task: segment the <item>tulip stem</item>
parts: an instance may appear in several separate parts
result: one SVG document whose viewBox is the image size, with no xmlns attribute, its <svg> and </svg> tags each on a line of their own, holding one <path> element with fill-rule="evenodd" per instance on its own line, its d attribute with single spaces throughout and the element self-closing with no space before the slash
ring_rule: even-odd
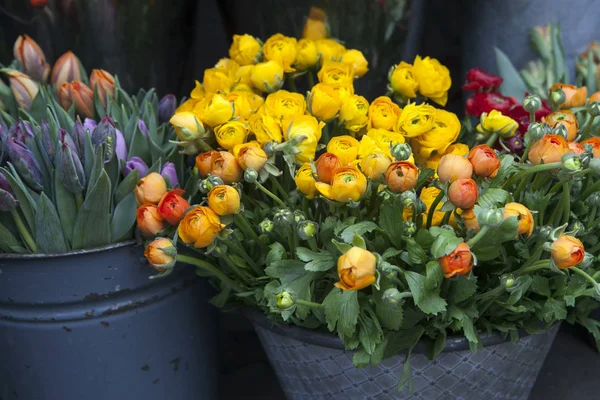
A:
<svg viewBox="0 0 600 400">
<path fill-rule="evenodd" d="M 274 194 L 266 188 L 259 182 L 255 180 L 255 184 L 259 190 L 260 190 L 264 193 L 269 197 L 274 200 L 277 204 L 283 208 L 285 208 L 286 204 Z"/>
<path fill-rule="evenodd" d="M 492 133 L 490 137 L 487 141 L 486 144 L 491 147 L 494 145 L 497 140 L 499 136 L 499 132 L 496 131 Z"/>
<path fill-rule="evenodd" d="M 37 253 L 37 248 L 36 244 L 31 235 L 20 215 L 17 209 L 13 209 L 11 213 L 23 240 L 31 252 Z"/>
<path fill-rule="evenodd" d="M 490 229 L 489 225 L 484 225 L 476 235 L 467 242 L 467 244 L 469 248 L 473 248 L 485 235 L 489 230 Z"/>
<path fill-rule="evenodd" d="M 224 274 L 221 271 L 211 264 L 205 261 L 198 259 L 194 257 L 179 254 L 175 257 L 177 261 L 193 265 L 200 268 L 212 273 L 224 283 L 233 289 L 237 292 L 241 293 L 247 291 L 239 286 L 239 285 Z"/>
<path fill-rule="evenodd" d="M 82 206 L 83 204 L 83 197 L 81 192 L 77 193 L 76 192 L 75 197 L 78 211 Z"/>
<path fill-rule="evenodd" d="M 426 229 L 430 228 L 432 224 L 434 214 L 438 204 L 440 203 L 445 194 L 445 192 L 444 191 L 440 191 L 437 196 L 434 200 L 431 206 L 428 211 L 429 211 L 427 217 Z"/>
<path fill-rule="evenodd" d="M 577 274 L 581 276 L 587 280 L 594 285 L 594 287 L 598 285 L 598 282 L 591 276 L 584 271 L 577 267 L 570 267 L 572 268 L 568 268 Z"/>
<path fill-rule="evenodd" d="M 304 300 L 299 299 L 295 299 L 295 304 L 303 306 L 311 307 L 312 308 L 321 308 L 322 306 L 322 304 Z"/>
</svg>

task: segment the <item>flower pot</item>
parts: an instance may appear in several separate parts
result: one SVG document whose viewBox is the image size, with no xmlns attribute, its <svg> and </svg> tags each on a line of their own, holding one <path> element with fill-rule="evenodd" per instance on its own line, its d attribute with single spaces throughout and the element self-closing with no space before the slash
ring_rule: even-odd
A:
<svg viewBox="0 0 600 400">
<path fill-rule="evenodd" d="M 196 279 L 194 268 L 179 268 L 165 279 L 148 280 L 153 271 L 144 262 L 143 247 L 130 242 L 97 249 L 58 255 L 0 256 L 0 399 L 60 400 L 151 399 L 216 399 L 216 311 L 205 300 L 213 293 L 204 280 Z"/>
<path fill-rule="evenodd" d="M 379 400 L 394 399 L 483 399 L 488 398 L 527 399 L 558 329 L 558 324 L 538 335 L 523 336 L 516 344 L 506 342 L 499 333 L 481 339 L 485 347 L 474 354 L 469 349 L 467 341 L 462 337 L 449 337 L 444 351 L 433 361 L 428 360 L 417 345 L 410 361 L 414 386 L 412 397 L 406 390 L 401 393 L 397 391 L 398 378 L 401 377 L 405 356 L 396 356 L 382 361 L 379 365 L 358 369 L 353 366 L 352 359 L 353 353 L 344 351 L 342 343 L 338 338 L 330 334 L 308 330 L 294 326 L 273 326 L 264 315 L 252 312 L 248 315 L 255 327 L 259 337 L 288 399 L 375 399 Z"/>
</svg>

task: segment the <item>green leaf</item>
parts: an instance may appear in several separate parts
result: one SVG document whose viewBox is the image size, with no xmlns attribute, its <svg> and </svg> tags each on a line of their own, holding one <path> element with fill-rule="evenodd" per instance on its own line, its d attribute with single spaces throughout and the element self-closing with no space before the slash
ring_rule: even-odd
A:
<svg viewBox="0 0 600 400">
<path fill-rule="evenodd" d="M 413 295 L 414 302 L 424 313 L 436 315 L 438 313 L 446 310 L 446 301 L 440 297 L 438 292 L 426 289 L 426 277 L 413 271 L 404 271 L 405 278 Z"/>
<path fill-rule="evenodd" d="M 336 241 L 335 239 L 332 239 L 332 243 L 334 244 L 338 251 L 339 251 L 343 254 L 344 254 L 349 251 L 352 247 L 352 245 Z"/>
<path fill-rule="evenodd" d="M 136 185 L 139 180 L 139 172 L 136 168 L 135 170 L 128 174 L 119 184 L 116 189 L 114 194 L 114 198 L 115 204 L 119 203 L 125 198 L 134 192 Z"/>
<path fill-rule="evenodd" d="M 449 254 L 453 252 L 457 247 L 457 246 L 463 242 L 463 239 L 454 236 L 448 235 L 443 234 L 438 236 L 432 245 L 430 251 L 433 257 L 437 259 Z"/>
<path fill-rule="evenodd" d="M 458 304 L 461 302 L 472 298 L 472 296 L 476 293 L 477 289 L 477 279 L 474 275 L 469 278 L 462 276 L 454 277 L 451 282 L 447 298 L 451 304 Z"/>
<path fill-rule="evenodd" d="M 499 73 L 504 80 L 500 88 L 500 92 L 504 95 L 510 97 L 514 97 L 518 99 L 522 99 L 526 92 L 530 92 L 522 78 L 517 70 L 513 65 L 506 54 L 498 48 L 494 46 L 496 57 L 496 61 Z"/>
<path fill-rule="evenodd" d="M 118 203 L 114 211 L 111 224 L 111 236 L 112 242 L 116 242 L 123 238 L 124 235 L 134 227 L 136 220 L 136 213 L 137 205 L 134 193 L 131 193 Z"/>
<path fill-rule="evenodd" d="M 19 208 L 22 212 L 30 229 L 32 234 L 35 235 L 35 215 L 37 207 L 36 203 L 12 166 L 9 162 L 9 167 L 11 171 L 3 167 L 0 167 L 0 171 L 6 178 L 9 182 L 12 189 L 19 204 Z"/>
<path fill-rule="evenodd" d="M 40 121 L 45 119 L 46 113 L 46 107 L 47 101 L 43 95 L 43 91 L 39 91 L 33 101 L 31 106 L 29 110 L 29 114 L 33 117 L 34 121 Z"/>
<path fill-rule="evenodd" d="M 490 208 L 494 208 L 498 206 L 504 205 L 510 197 L 510 193 L 502 189 L 489 187 L 484 193 L 480 195 L 478 199 L 478 203 L 481 207 Z"/>
<path fill-rule="evenodd" d="M 317 274 L 304 272 L 304 273 L 298 275 L 288 274 L 282 277 L 281 281 L 282 283 L 282 289 L 292 293 L 296 299 L 311 301 L 311 293 L 312 281 L 316 278 Z M 311 308 L 307 306 L 297 304 L 296 307 L 295 314 L 299 319 L 304 319 L 309 315 Z"/>
<path fill-rule="evenodd" d="M 333 288 L 329 293 L 322 303 L 328 328 L 332 333 L 337 326 L 338 335 L 342 339 L 353 336 L 356 330 L 356 326 L 360 309 L 357 296 L 357 291 L 343 291 L 337 288 Z"/>
<path fill-rule="evenodd" d="M 7 227 L 0 223 L 0 250 L 5 253 L 27 253 L 28 251 L 23 247 L 23 243 L 13 235 Z"/>
<path fill-rule="evenodd" d="M 304 269 L 308 271 L 312 271 L 319 272 L 327 271 L 335 266 L 335 258 L 329 251 L 314 252 L 306 248 L 302 247 L 298 247 L 296 250 L 296 254 L 300 260 L 306 262 Z"/>
<path fill-rule="evenodd" d="M 94 93 L 93 98 L 95 108 L 98 119 L 101 119 L 106 114 L 106 110 L 102 104 L 102 102 L 98 93 L 97 84 L 94 88 L 90 88 L 92 89 Z M 107 96 L 111 96 L 108 93 Z"/>
<path fill-rule="evenodd" d="M 68 251 L 68 247 L 63 234 L 61 223 L 55 208 L 50 199 L 42 192 L 35 217 L 36 227 L 36 236 L 35 234 L 37 248 L 39 253 L 53 254 L 64 253 Z"/>
<path fill-rule="evenodd" d="M 550 297 L 552 296 L 549 284 L 549 279 L 538 275 L 534 275 L 533 278 L 531 286 L 533 291 L 538 294 L 542 295 L 546 297 Z"/>
<path fill-rule="evenodd" d="M 561 38 L 561 29 L 559 25 L 554 25 L 556 26 L 551 27 L 551 46 L 553 58 L 553 62 L 555 70 L 555 78 L 557 82 L 569 83 L 568 68 L 566 61 L 566 57 L 564 51 Z"/>
<path fill-rule="evenodd" d="M 269 276 L 276 278 L 286 278 L 289 280 L 291 280 L 290 276 L 296 277 L 305 274 L 306 272 L 304 268 L 305 263 L 301 261 L 295 260 L 282 260 L 278 261 L 271 262 L 269 266 L 265 268 L 265 273 Z"/>
<path fill-rule="evenodd" d="M 411 266 L 424 264 L 426 260 L 426 255 L 425 251 L 414 239 L 409 237 L 405 237 L 404 239 L 406 243 L 407 252 L 408 254 L 409 263 Z"/>
<path fill-rule="evenodd" d="M 343 230 L 340 237 L 345 243 L 351 244 L 353 240 L 355 235 L 360 236 L 367 232 L 370 232 L 378 228 L 377 224 L 370 221 L 365 221 L 349 226 Z"/>
<path fill-rule="evenodd" d="M 501 164 L 497 174 L 490 183 L 490 188 L 497 188 L 503 186 L 507 179 L 519 170 L 515 165 L 514 155 L 507 154 L 500 156 Z"/>
<path fill-rule="evenodd" d="M 279 242 L 275 242 L 270 245 L 270 251 L 267 253 L 265 263 L 268 268 L 275 262 L 283 260 L 284 256 L 286 255 L 286 251 L 284 247 Z"/>
<path fill-rule="evenodd" d="M 477 317 L 477 310 L 474 306 L 472 309 L 461 309 L 454 306 L 450 306 L 448 310 L 448 315 L 453 318 L 459 321 L 462 328 L 464 332 L 465 336 L 470 342 L 474 343 L 479 344 L 479 338 L 475 330 L 473 323 L 473 318 Z"/>
<path fill-rule="evenodd" d="M 444 279 L 444 274 L 438 262 L 436 261 L 431 261 L 426 264 L 426 273 L 425 288 L 429 291 L 439 289 L 441 288 L 441 285 Z"/>
<path fill-rule="evenodd" d="M 154 109 L 149 102 L 145 104 L 145 116 L 144 120 L 145 120 L 148 130 L 150 139 L 155 143 L 161 143 L 163 139 L 159 136 L 156 122 L 157 120 Z"/>
<path fill-rule="evenodd" d="M 93 145 L 91 141 L 91 135 L 87 134 L 85 136 L 84 150 L 84 154 L 83 165 L 86 177 L 86 182 L 88 182 L 88 188 L 91 188 L 93 185 L 89 183 L 92 176 L 92 172 L 96 163 L 96 153 L 94 149 Z"/>
<path fill-rule="evenodd" d="M 152 160 L 152 155 L 149 147 L 147 138 L 145 136 L 139 129 L 136 121 L 136 128 L 133 135 L 130 147 L 129 148 L 128 159 L 136 156 L 140 158 L 145 161 Z"/>
<path fill-rule="evenodd" d="M 394 201 L 384 205 L 380 208 L 379 215 L 379 225 L 383 231 L 385 231 L 389 236 L 394 246 L 401 248 L 402 246 L 402 242 L 401 237 L 403 233 L 403 226 L 402 213 L 403 207 L 401 201 L 398 199 L 394 199 Z"/>
<path fill-rule="evenodd" d="M 443 350 L 446 346 L 446 342 L 447 336 L 445 329 L 440 329 L 437 334 L 435 340 L 431 343 L 431 347 L 427 353 L 428 359 L 433 360 L 437 358 L 437 357 Z"/>
<path fill-rule="evenodd" d="M 422 168 L 424 169 L 420 169 L 419 174 L 414 190 L 416 190 L 426 183 L 429 179 L 435 175 L 435 171 L 433 169 L 429 168 Z"/>
<path fill-rule="evenodd" d="M 86 199 L 89 195 L 91 187 L 92 189 L 96 184 L 101 174 L 102 173 L 106 173 L 104 170 L 104 158 L 103 151 L 102 147 L 99 147 L 95 154 L 94 160 L 94 164 L 91 171 L 90 178 L 87 185 Z M 109 179 L 110 181 L 110 176 Z"/>
<path fill-rule="evenodd" d="M 110 196 L 111 190 L 109 177 L 103 169 L 96 183 L 88 192 L 84 202 L 78 213 L 75 224 L 72 249 L 85 249 L 103 246 L 110 243 L 110 223 L 109 219 L 110 207 Z"/>
<path fill-rule="evenodd" d="M 596 68 L 594 61 L 594 56 L 592 51 L 589 50 L 587 60 L 587 74 L 585 82 L 589 93 L 593 93 L 597 91 L 597 84 L 595 76 Z"/>
<path fill-rule="evenodd" d="M 565 303 L 563 300 L 559 300 L 549 297 L 538 314 L 540 318 L 549 323 L 558 320 L 564 320 L 567 316 L 567 312 Z"/>
<path fill-rule="evenodd" d="M 391 330 L 399 330 L 402 323 L 403 317 L 402 303 L 398 303 L 396 307 L 391 307 L 383 301 L 383 295 L 386 289 L 395 287 L 389 280 L 382 276 L 380 283 L 380 290 L 373 288 L 373 299 L 375 303 L 375 310 L 381 324 L 385 328 Z"/>
<path fill-rule="evenodd" d="M 364 348 L 362 348 L 354 352 L 353 357 L 353 364 L 355 368 L 362 368 L 370 364 L 371 356 Z"/>
<path fill-rule="evenodd" d="M 54 179 L 55 203 L 64 234 L 69 244 L 73 242 L 73 232 L 78 211 L 76 199 L 74 195 L 66 189 L 61 178 L 58 168 L 54 172 Z M 60 157 L 58 153 L 55 157 Z"/>
<path fill-rule="evenodd" d="M 411 328 L 388 333 L 388 343 L 384 353 L 384 358 L 388 358 L 408 351 L 414 347 L 420 340 L 425 330 L 421 325 Z"/>
<path fill-rule="evenodd" d="M 383 332 L 376 316 L 371 308 L 368 304 L 364 304 L 358 317 L 359 331 L 359 339 L 363 349 L 370 355 L 374 353 L 376 347 L 382 340 L 383 336 Z"/>
</svg>

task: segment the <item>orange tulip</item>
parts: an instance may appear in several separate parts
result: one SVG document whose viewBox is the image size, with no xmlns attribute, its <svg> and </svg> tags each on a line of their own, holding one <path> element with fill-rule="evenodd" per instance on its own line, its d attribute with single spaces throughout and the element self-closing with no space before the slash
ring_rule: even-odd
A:
<svg viewBox="0 0 600 400">
<path fill-rule="evenodd" d="M 523 205 L 515 202 L 505 204 L 504 209 L 504 220 L 510 217 L 517 217 L 518 223 L 518 234 L 522 235 L 526 235 L 528 238 L 532 233 L 534 228 L 534 224 L 533 217 L 529 209 Z"/>
<path fill-rule="evenodd" d="M 396 161 L 398 162 L 391 163 L 385 174 L 385 178 L 389 189 L 394 192 L 402 192 L 410 190 L 414 188 L 416 184 L 419 172 L 417 167 L 412 163 L 405 161 Z"/>
<path fill-rule="evenodd" d="M 496 176 L 499 170 L 501 163 L 495 151 L 485 144 L 484 144 L 473 147 L 468 154 L 468 159 L 472 165 L 475 175 L 487 178 L 492 178 Z"/>
<path fill-rule="evenodd" d="M 136 214 L 137 225 L 143 235 L 147 237 L 150 237 L 155 235 L 162 231 L 164 227 L 164 222 L 156 206 L 150 204 L 146 204 L 141 206 L 137 209 Z"/>
<path fill-rule="evenodd" d="M 158 205 L 158 211 L 161 217 L 167 221 L 170 224 L 174 226 L 178 224 L 184 216 L 185 212 L 190 206 L 188 202 L 180 195 L 185 191 L 179 189 L 177 190 L 172 190 L 168 192 L 163 196 Z"/>
<path fill-rule="evenodd" d="M 579 128 L 577 119 L 575 115 L 569 110 L 563 110 L 561 111 L 554 112 L 543 118 L 542 117 L 542 121 L 548 123 L 549 126 L 554 128 L 561 125 L 564 126 L 567 132 L 567 140 L 572 141 L 576 139 L 578 130 Z"/>
<path fill-rule="evenodd" d="M 46 61 L 44 53 L 37 43 L 30 37 L 25 34 L 19 36 L 15 42 L 13 50 L 14 57 L 20 62 L 24 73 L 39 82 L 46 82 L 47 79 L 50 72 L 50 66 Z"/>
<path fill-rule="evenodd" d="M 585 250 L 581 241 L 574 237 L 564 234 L 560 236 L 553 242 L 552 247 L 551 256 L 555 264 L 558 268 L 565 269 L 575 266 L 583 260 L 585 255 Z"/>
<path fill-rule="evenodd" d="M 462 209 L 469 209 L 474 205 L 478 197 L 478 188 L 476 182 L 470 178 L 465 179 L 458 179 L 451 184 L 448 191 L 448 197 L 450 202 L 455 206 Z"/>
<path fill-rule="evenodd" d="M 58 92 L 59 101 L 62 107 L 67 112 L 74 103 L 77 113 L 81 116 L 87 118 L 93 118 L 94 114 L 94 95 L 92 90 L 82 82 L 78 81 L 68 83 L 64 83 L 60 88 Z"/>
<path fill-rule="evenodd" d="M 457 248 L 449 254 L 437 259 L 443 271 L 446 278 L 450 278 L 456 275 L 466 275 L 471 271 L 474 265 L 473 257 L 468 244 L 466 243 L 462 243 L 457 246 Z"/>
<path fill-rule="evenodd" d="M 599 158 L 600 156 L 600 138 L 596 137 L 592 137 L 583 141 L 580 143 L 581 145 L 590 144 L 593 148 L 593 154 L 594 158 Z"/>
<path fill-rule="evenodd" d="M 568 143 L 563 137 L 551 134 L 547 134 L 540 140 L 533 144 L 529 153 L 528 158 L 531 163 L 535 165 L 538 165 L 542 163 L 546 164 L 561 161 L 562 156 L 570 151 Z"/>
<path fill-rule="evenodd" d="M 565 100 L 560 106 L 561 109 L 566 109 L 570 108 L 583 106 L 585 104 L 587 96 L 587 88 L 585 87 L 577 88 L 576 86 L 562 83 L 556 83 L 550 87 L 549 92 L 559 89 L 562 89 L 565 95 Z"/>
<path fill-rule="evenodd" d="M 336 169 L 342 167 L 342 165 L 339 159 L 335 154 L 331 153 L 324 153 L 317 159 L 315 163 L 318 179 L 322 182 L 330 184 L 333 177 Z"/>
<path fill-rule="evenodd" d="M 114 98 L 115 81 L 113 76 L 108 72 L 104 70 L 100 69 L 94 69 L 91 74 L 89 80 L 92 91 L 97 87 L 99 98 L 103 106 L 106 107 L 107 97 L 109 95 Z"/>
<path fill-rule="evenodd" d="M 73 52 L 68 51 L 58 58 L 58 59 L 54 65 L 51 75 L 51 84 L 58 90 L 64 83 L 68 83 L 76 81 L 81 81 L 83 77 L 82 67 L 80 62 Z"/>
<path fill-rule="evenodd" d="M 437 171 L 438 176 L 441 182 L 452 182 L 459 179 L 464 179 L 471 178 L 473 171 L 473 167 L 468 159 L 456 154 L 446 154 L 441 159 L 438 166 Z"/>
</svg>

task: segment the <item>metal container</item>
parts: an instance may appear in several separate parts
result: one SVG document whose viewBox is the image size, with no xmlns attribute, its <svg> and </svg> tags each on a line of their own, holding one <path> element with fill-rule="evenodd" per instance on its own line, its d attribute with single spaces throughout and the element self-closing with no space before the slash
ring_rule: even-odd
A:
<svg viewBox="0 0 600 400">
<path fill-rule="evenodd" d="M 492 398 L 527 400 L 558 329 L 559 323 L 539 335 L 524 336 L 515 344 L 508 342 L 499 334 L 495 333 L 482 339 L 484 348 L 475 353 L 471 352 L 465 337 L 448 337 L 446 349 L 433 361 L 428 360 L 417 345 L 410 360 L 414 389 L 412 396 L 406 391 L 399 393 L 397 389 L 398 380 L 402 373 L 405 357 L 397 356 L 384 360 L 379 365 L 358 369 L 354 367 L 352 361 L 353 352 L 346 352 L 341 341 L 333 335 L 305 329 L 290 325 L 273 325 L 264 315 L 257 313 L 248 313 L 281 384 L 288 400 L 323 399 L 381 400 L 404 399 L 418 399 L 422 400 L 445 399 L 478 400 Z"/>
<path fill-rule="evenodd" d="M 142 246 L 129 242 L 92 250 L 79 251 L 60 255 L 32 255 L 26 256 L 0 255 L 0 400 L 77 400 L 136 399 L 153 400 L 176 399 L 216 399 L 217 386 L 217 311 L 206 301 L 213 292 L 205 281 L 196 278 L 194 267 L 178 268 L 165 279 L 148 280 L 153 271 L 145 263 Z"/>
</svg>

